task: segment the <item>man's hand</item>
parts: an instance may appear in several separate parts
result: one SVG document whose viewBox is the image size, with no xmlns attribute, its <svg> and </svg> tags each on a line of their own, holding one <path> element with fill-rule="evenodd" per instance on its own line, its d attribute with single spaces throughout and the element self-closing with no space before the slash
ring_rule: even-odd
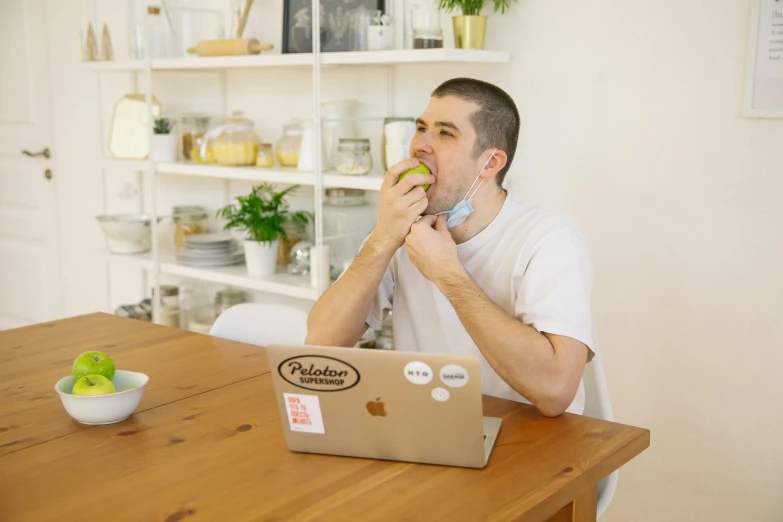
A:
<svg viewBox="0 0 783 522">
<path fill-rule="evenodd" d="M 412 225 L 411 231 L 405 239 L 408 255 L 411 261 L 425 277 L 440 287 L 440 283 L 450 276 L 464 274 L 465 270 L 457 254 L 457 246 L 447 228 L 447 219 L 443 216 L 435 217 L 428 214 Z"/>
<path fill-rule="evenodd" d="M 406 176 L 402 181 L 397 182 L 400 175 L 418 165 L 419 161 L 414 158 L 399 163 L 389 168 L 381 187 L 377 222 L 370 238 L 379 248 L 393 252 L 400 248 L 411 230 L 411 226 L 427 207 L 429 202 L 421 185 L 435 183 L 435 177 L 430 174 L 418 174 Z"/>
</svg>

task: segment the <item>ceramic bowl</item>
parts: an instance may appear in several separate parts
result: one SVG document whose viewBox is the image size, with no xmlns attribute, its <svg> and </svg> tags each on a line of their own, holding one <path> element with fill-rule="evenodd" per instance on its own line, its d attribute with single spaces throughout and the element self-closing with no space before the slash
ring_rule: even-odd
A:
<svg viewBox="0 0 783 522">
<path fill-rule="evenodd" d="M 95 217 L 103 231 L 109 239 L 109 250 L 114 253 L 123 254 L 136 254 L 149 251 L 151 244 L 151 217 L 144 215 L 127 214 L 129 215 L 103 215 Z"/>
<path fill-rule="evenodd" d="M 55 389 L 59 395 L 65 409 L 71 417 L 81 423 L 91 425 L 99 425 L 116 423 L 127 419 L 138 407 L 149 379 L 147 375 L 135 372 L 117 370 L 112 381 L 117 391 L 112 394 L 87 396 L 70 394 L 74 384 L 73 376 L 63 377 L 55 384 Z"/>
</svg>

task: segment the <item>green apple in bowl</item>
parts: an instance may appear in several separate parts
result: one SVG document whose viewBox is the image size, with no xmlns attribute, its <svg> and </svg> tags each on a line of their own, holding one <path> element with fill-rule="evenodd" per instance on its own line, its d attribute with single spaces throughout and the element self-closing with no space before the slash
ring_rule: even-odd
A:
<svg viewBox="0 0 783 522">
<path fill-rule="evenodd" d="M 74 395 L 84 395 L 89 396 L 110 394 L 115 393 L 115 388 L 111 380 L 108 379 L 102 375 L 93 374 L 91 375 L 87 375 L 77 380 L 73 386 L 71 393 Z"/>
<path fill-rule="evenodd" d="M 423 163 L 419 163 L 417 166 L 401 174 L 398 179 L 398 184 L 405 177 L 409 175 L 416 174 L 431 174 L 430 170 Z M 426 191 L 430 186 L 430 184 L 426 184 L 421 187 Z"/>
<path fill-rule="evenodd" d="M 114 362 L 106 353 L 98 351 L 89 351 L 81 354 L 74 361 L 72 369 L 72 373 L 74 381 L 78 381 L 82 378 L 88 375 L 100 375 L 111 381 L 114 377 L 116 370 Z"/>
</svg>

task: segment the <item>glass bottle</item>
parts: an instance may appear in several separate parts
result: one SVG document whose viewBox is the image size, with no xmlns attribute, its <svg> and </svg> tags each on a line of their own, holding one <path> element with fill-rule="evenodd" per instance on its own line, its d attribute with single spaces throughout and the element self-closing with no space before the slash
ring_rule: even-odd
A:
<svg viewBox="0 0 783 522">
<path fill-rule="evenodd" d="M 372 158 L 370 152 L 370 140 L 362 138 L 344 138 L 339 141 L 338 149 L 337 172 L 344 175 L 367 175 L 372 169 Z"/>
<path fill-rule="evenodd" d="M 284 125 L 283 136 L 277 142 L 275 146 L 275 150 L 278 163 L 282 166 L 289 167 L 297 167 L 299 161 L 299 157 L 302 141 L 303 129 L 300 123 L 293 123 Z"/>
</svg>

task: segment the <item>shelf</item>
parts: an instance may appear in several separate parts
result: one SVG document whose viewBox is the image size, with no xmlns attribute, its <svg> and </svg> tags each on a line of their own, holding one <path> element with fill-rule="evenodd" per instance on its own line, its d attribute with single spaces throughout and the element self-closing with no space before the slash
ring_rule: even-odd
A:
<svg viewBox="0 0 783 522">
<path fill-rule="evenodd" d="M 262 168 L 256 167 L 235 167 L 199 164 L 192 162 L 156 163 L 158 173 L 163 174 L 193 176 L 221 179 L 228 179 L 315 186 L 316 178 L 314 173 L 300 172 L 295 168 L 291 167 Z M 348 188 L 379 191 L 384 177 L 383 172 L 374 172 L 365 176 L 355 176 L 341 175 L 331 171 L 324 174 L 324 187 L 331 188 Z M 129 168 L 135 170 L 148 170 L 148 161 L 117 160 L 108 158 L 101 160 L 103 168 Z"/>
<path fill-rule="evenodd" d="M 386 173 L 373 172 L 368 175 L 358 176 L 354 176 L 342 175 L 334 173 L 324 173 L 324 186 L 328 188 L 341 188 L 358 189 L 374 191 L 379 191 Z"/>
<path fill-rule="evenodd" d="M 321 65 L 384 65 L 422 63 L 490 63 L 501 64 L 510 62 L 510 53 L 503 51 L 471 50 L 460 49 L 423 49 L 419 50 L 401 50 L 321 53 Z M 249 56 L 195 57 L 153 60 L 152 66 L 153 70 L 186 70 L 273 67 L 308 66 L 313 65 L 313 55 L 309 54 L 265 54 Z M 140 60 L 127 61 L 91 62 L 82 63 L 82 69 L 96 71 L 144 71 L 144 62 Z"/>
<path fill-rule="evenodd" d="M 186 175 L 192 176 L 264 182 L 309 185 L 315 185 L 315 174 L 299 172 L 296 168 L 290 167 L 263 168 L 257 167 L 236 167 L 198 164 L 191 162 L 178 162 L 176 163 L 160 163 L 156 164 L 157 171 L 162 174 Z"/>
<path fill-rule="evenodd" d="M 207 268 L 194 267 L 181 264 L 176 261 L 173 251 L 161 250 L 160 255 L 160 273 L 169 275 L 183 277 L 241 288 L 314 301 L 318 299 L 317 290 L 311 286 L 309 276 L 300 276 L 290 275 L 282 269 L 272 276 L 253 276 L 248 274 L 244 264 L 221 267 Z M 151 252 L 149 252 L 144 254 L 126 255 L 108 253 L 107 257 L 110 263 L 122 266 L 128 266 L 151 271 L 154 267 Z"/>
</svg>

